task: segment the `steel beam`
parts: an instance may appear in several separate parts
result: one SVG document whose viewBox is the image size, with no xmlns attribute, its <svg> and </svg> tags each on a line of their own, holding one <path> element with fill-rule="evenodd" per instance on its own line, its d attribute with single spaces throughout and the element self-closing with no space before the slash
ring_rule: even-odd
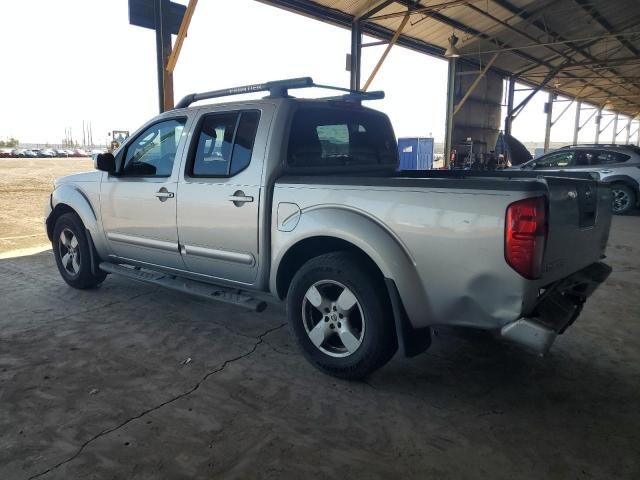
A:
<svg viewBox="0 0 640 480">
<path fill-rule="evenodd" d="M 579 132 L 581 128 L 580 125 L 580 115 L 582 106 L 582 102 L 578 99 L 576 110 L 574 128 L 573 141 L 573 145 L 577 145 Z"/>
<path fill-rule="evenodd" d="M 388 44 L 376 65 L 364 85 L 362 89 L 363 91 L 367 91 L 370 85 L 384 62 L 390 51 L 397 41 L 410 18 L 410 14 L 407 13 L 400 24 L 398 28 L 391 39 Z"/>
<path fill-rule="evenodd" d="M 509 77 L 508 84 L 507 109 L 507 114 L 505 120 L 505 136 L 511 136 L 513 119 L 513 108 L 515 88 L 515 77 Z"/>
<path fill-rule="evenodd" d="M 589 0 L 575 0 L 577 4 L 581 6 L 584 11 L 605 30 L 610 34 L 615 37 L 617 41 L 634 55 L 636 56 L 640 56 L 640 50 L 633 45 L 633 44 L 622 35 L 615 31 L 613 27 L 597 10 L 595 6 Z"/>
<path fill-rule="evenodd" d="M 395 0 L 374 0 L 373 2 L 369 2 L 366 6 L 354 14 L 354 21 L 361 20 L 368 18 L 377 13 L 385 8 L 389 5 L 395 2 Z"/>
<path fill-rule="evenodd" d="M 619 115 L 620 114 L 616 113 L 614 119 L 613 127 L 612 140 L 612 144 L 616 144 L 617 134 L 618 136 L 618 129 L 617 131 Z"/>
<path fill-rule="evenodd" d="M 550 143 L 550 137 L 552 125 L 553 125 L 552 120 L 552 116 L 554 97 L 554 92 L 549 90 L 548 97 L 548 101 L 546 105 L 546 115 L 547 113 L 546 122 L 545 132 L 544 147 L 544 152 L 547 153 L 549 149 Z"/>
<path fill-rule="evenodd" d="M 631 128 L 632 118 L 630 117 L 627 122 L 626 129 L 625 127 L 626 131 L 625 144 L 629 144 L 631 132 Z"/>
<path fill-rule="evenodd" d="M 162 10 L 169 4 L 163 0 L 156 0 L 154 4 L 154 12 L 156 32 L 157 68 L 159 100 L 159 110 L 162 112 L 172 109 L 174 105 L 173 84 L 173 75 L 166 67 L 171 50 L 171 33 L 166 21 L 167 13 Z"/>
<path fill-rule="evenodd" d="M 595 108 L 594 107 L 593 111 L 585 121 L 580 125 L 579 130 L 580 130 L 585 127 L 590 120 L 596 115 L 599 113 L 599 109 Z"/>
<path fill-rule="evenodd" d="M 457 58 L 450 58 L 448 66 L 447 100 L 446 109 L 446 118 L 445 141 L 444 151 L 445 155 L 444 160 L 444 167 L 448 168 L 450 163 L 452 150 L 452 142 L 454 122 L 454 108 L 455 92 L 456 70 Z"/>
<path fill-rule="evenodd" d="M 191 19 L 195 10 L 198 0 L 189 0 L 187 7 L 178 32 L 174 47 L 169 56 L 167 63 L 166 70 L 171 73 L 174 71 L 184 40 L 187 34 Z"/>
<path fill-rule="evenodd" d="M 356 19 L 351 26 L 351 42 L 350 65 L 350 90 L 360 90 L 361 70 L 362 39 L 362 23 Z"/>
<path fill-rule="evenodd" d="M 595 118 L 596 124 L 595 139 L 594 143 L 598 145 L 599 137 L 601 132 L 600 128 L 602 116 L 602 108 L 598 109 L 597 114 Z"/>
<path fill-rule="evenodd" d="M 465 93 L 461 100 L 455 105 L 453 113 L 454 117 L 458 113 L 465 103 L 469 97 L 477 87 L 480 82 L 484 77 L 495 61 L 499 55 L 499 53 L 496 53 L 485 66 L 478 76 L 474 80 L 470 86 Z"/>
</svg>

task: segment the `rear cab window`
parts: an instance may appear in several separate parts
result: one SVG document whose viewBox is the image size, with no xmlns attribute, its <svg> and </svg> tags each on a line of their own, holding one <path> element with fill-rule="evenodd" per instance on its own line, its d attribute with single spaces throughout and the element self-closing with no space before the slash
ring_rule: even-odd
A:
<svg viewBox="0 0 640 480">
<path fill-rule="evenodd" d="M 311 106 L 301 105 L 294 114 L 288 142 L 287 159 L 287 166 L 298 169 L 325 169 L 335 167 L 360 169 L 381 167 L 387 169 L 397 169 L 398 157 L 396 140 L 389 119 L 382 114 L 355 106 L 343 107 Z"/>
</svg>

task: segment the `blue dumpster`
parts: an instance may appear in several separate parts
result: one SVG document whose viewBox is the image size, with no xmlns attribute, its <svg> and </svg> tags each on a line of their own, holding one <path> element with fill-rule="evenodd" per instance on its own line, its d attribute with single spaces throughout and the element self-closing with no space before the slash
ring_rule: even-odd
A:
<svg viewBox="0 0 640 480">
<path fill-rule="evenodd" d="M 425 137 L 407 137 L 398 139 L 398 145 L 400 161 L 399 170 L 424 170 L 431 169 L 433 165 L 434 139 Z"/>
</svg>

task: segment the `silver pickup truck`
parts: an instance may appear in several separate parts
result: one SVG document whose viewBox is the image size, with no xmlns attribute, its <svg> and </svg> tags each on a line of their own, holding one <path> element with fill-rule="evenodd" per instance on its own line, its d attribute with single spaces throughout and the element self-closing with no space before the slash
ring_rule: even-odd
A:
<svg viewBox="0 0 640 480">
<path fill-rule="evenodd" d="M 431 327 L 446 325 L 485 329 L 542 354 L 579 314 L 586 300 L 611 271 L 603 262 L 611 220 L 611 188 L 586 174 L 542 176 L 531 172 L 398 172 L 397 142 L 387 115 L 362 106 L 360 101 L 381 97 L 380 93 L 350 93 L 322 99 L 296 99 L 287 90 L 313 85 L 310 79 L 302 78 L 185 96 L 178 106 L 146 123 L 115 152 L 98 156 L 95 171 L 58 178 L 46 212 L 46 228 L 61 276 L 73 288 L 90 288 L 102 283 L 108 272 L 261 311 L 269 301 L 286 302 L 288 321 L 304 356 L 319 369 L 342 378 L 361 378 L 382 366 L 398 351 L 412 357 L 429 347 Z M 190 107 L 194 101 L 262 90 L 270 92 L 264 99 Z"/>
</svg>

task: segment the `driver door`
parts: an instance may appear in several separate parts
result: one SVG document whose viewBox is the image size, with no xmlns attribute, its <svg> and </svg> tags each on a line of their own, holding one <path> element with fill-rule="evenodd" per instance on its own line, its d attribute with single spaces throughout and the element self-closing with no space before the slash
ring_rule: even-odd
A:
<svg viewBox="0 0 640 480">
<path fill-rule="evenodd" d="M 185 144 L 187 117 L 164 118 L 150 125 L 128 143 L 119 155 L 122 159 L 117 176 L 110 175 L 103 179 L 101 186 L 101 214 L 104 233 L 114 255 L 122 259 L 131 260 L 176 269 L 185 269 L 179 251 L 176 218 L 176 196 L 179 166 Z"/>
<path fill-rule="evenodd" d="M 573 166 L 574 162 L 575 152 L 571 150 L 561 150 L 546 155 L 535 160 L 535 170 L 558 171 L 562 171 Z"/>
</svg>

